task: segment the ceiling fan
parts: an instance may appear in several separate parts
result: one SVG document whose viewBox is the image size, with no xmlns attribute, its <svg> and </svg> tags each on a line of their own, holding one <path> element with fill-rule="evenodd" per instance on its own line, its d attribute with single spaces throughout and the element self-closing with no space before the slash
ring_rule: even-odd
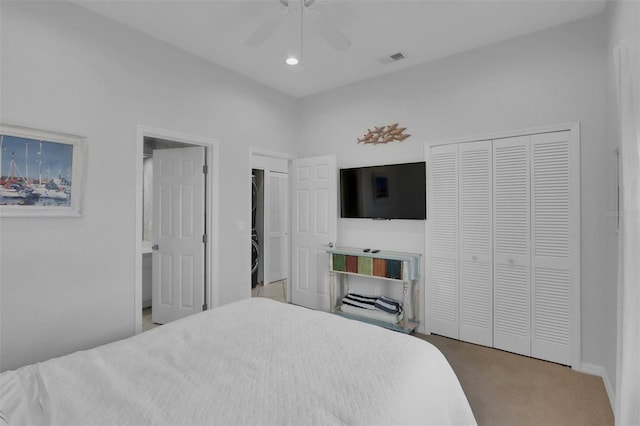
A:
<svg viewBox="0 0 640 426">
<path fill-rule="evenodd" d="M 265 19 L 262 23 L 250 36 L 245 43 L 251 47 L 256 47 L 262 45 L 275 31 L 280 26 L 281 26 L 288 15 L 300 16 L 300 36 L 302 40 L 303 27 L 303 23 L 306 17 L 309 21 L 314 23 L 314 27 L 322 39 L 331 47 L 337 51 L 342 51 L 346 50 L 350 47 L 351 43 L 341 31 L 328 19 L 320 14 L 318 10 L 312 7 L 317 0 L 278 0 L 284 7 L 275 12 Z"/>
</svg>

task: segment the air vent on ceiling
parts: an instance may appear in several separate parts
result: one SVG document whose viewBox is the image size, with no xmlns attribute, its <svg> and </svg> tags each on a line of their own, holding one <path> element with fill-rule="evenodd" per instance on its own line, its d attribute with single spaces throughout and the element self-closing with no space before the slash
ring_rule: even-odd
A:
<svg viewBox="0 0 640 426">
<path fill-rule="evenodd" d="M 397 52 L 399 53 L 396 53 L 380 59 L 380 62 L 384 64 L 389 64 L 406 58 L 406 56 L 401 52 Z"/>
</svg>

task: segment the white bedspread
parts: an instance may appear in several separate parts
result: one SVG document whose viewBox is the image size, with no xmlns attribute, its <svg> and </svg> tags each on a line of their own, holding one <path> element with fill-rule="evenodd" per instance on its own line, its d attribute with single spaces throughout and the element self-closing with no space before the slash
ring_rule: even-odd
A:
<svg viewBox="0 0 640 426">
<path fill-rule="evenodd" d="M 439 424 L 476 424 L 457 378 L 441 353 L 432 345 L 417 338 L 333 315 L 259 298 L 253 298 L 230 304 L 171 323 L 125 340 L 3 373 L 0 377 L 1 394 L 0 407 L 11 424 L 104 425 L 222 425 Z"/>
</svg>

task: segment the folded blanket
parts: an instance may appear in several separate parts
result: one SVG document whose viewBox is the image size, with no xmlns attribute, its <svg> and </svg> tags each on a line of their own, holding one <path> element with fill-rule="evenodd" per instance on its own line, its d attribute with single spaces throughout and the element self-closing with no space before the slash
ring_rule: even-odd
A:
<svg viewBox="0 0 640 426">
<path fill-rule="evenodd" d="M 364 309 L 375 310 L 376 308 L 376 302 L 378 298 L 377 296 L 365 296 L 352 293 L 348 293 L 342 300 L 343 304 L 349 305 L 355 307 Z"/>
<path fill-rule="evenodd" d="M 341 307 L 342 312 L 356 315 L 372 319 L 390 323 L 395 324 L 403 319 L 403 314 L 392 314 L 377 310 L 364 309 L 344 304 Z"/>
<path fill-rule="evenodd" d="M 397 314 L 402 312 L 402 303 L 390 298 L 383 296 L 377 298 L 375 304 L 375 308 L 382 311 L 389 313 Z"/>
<path fill-rule="evenodd" d="M 371 310 L 378 310 L 386 313 L 397 314 L 402 313 L 402 303 L 386 296 L 369 296 L 352 293 L 348 293 L 342 300 L 343 304 L 359 308 Z"/>
</svg>

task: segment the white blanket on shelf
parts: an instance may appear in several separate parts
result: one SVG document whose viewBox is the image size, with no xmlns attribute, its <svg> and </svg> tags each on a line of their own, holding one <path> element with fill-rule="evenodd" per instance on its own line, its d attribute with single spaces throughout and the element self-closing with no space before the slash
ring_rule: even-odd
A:
<svg viewBox="0 0 640 426">
<path fill-rule="evenodd" d="M 237 425 L 426 424 L 475 424 L 475 420 L 457 378 L 441 353 L 432 345 L 417 338 L 333 315 L 255 297 L 188 317 L 121 341 L 0 374 L 0 407 L 11 424 L 97 425 Z"/>
</svg>

